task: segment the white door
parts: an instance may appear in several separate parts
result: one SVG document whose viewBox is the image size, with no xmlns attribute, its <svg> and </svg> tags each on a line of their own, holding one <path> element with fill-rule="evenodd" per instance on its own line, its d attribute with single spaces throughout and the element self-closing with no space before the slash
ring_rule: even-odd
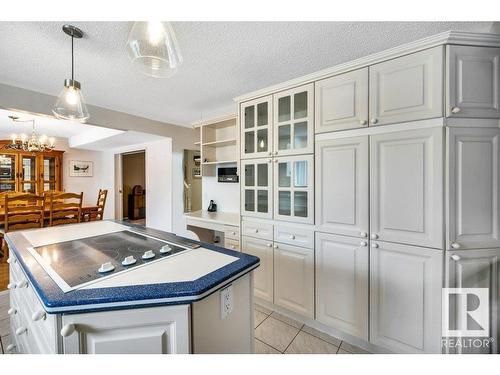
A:
<svg viewBox="0 0 500 375">
<path fill-rule="evenodd" d="M 499 148 L 500 134 L 500 128 L 447 128 L 448 161 L 447 182 L 447 207 L 447 224 L 447 249 L 466 249 L 500 247 L 500 152 Z"/>
<path fill-rule="evenodd" d="M 319 231 L 358 237 L 366 237 L 369 230 L 369 220 L 368 203 L 369 198 L 368 141 L 368 136 L 355 137 L 316 141 L 315 147 L 315 200 L 316 226 Z"/>
<path fill-rule="evenodd" d="M 365 127 L 368 126 L 368 68 L 363 68 L 318 81 L 315 84 L 315 132 L 318 133 Z"/>
<path fill-rule="evenodd" d="M 132 309 L 81 314 L 62 315 L 62 331 L 67 330 L 68 335 L 63 338 L 64 354 L 134 354 L 138 353 L 149 354 L 188 354 L 190 350 L 189 327 L 189 310 L 187 305 Z M 72 326 L 73 329 L 66 330 Z"/>
<path fill-rule="evenodd" d="M 388 133 L 370 136 L 370 226 L 371 238 L 386 241 L 438 248 L 443 248 L 443 128 L 439 127 Z"/>
<path fill-rule="evenodd" d="M 313 155 L 304 155 L 300 156 L 279 157 L 274 159 L 274 219 L 277 220 L 291 221 L 299 223 L 306 223 L 313 224 L 314 220 L 314 174 Z"/>
<path fill-rule="evenodd" d="M 443 272 L 443 255 L 442 251 L 398 244 L 376 242 L 372 241 L 370 253 L 370 342 L 397 353 L 441 353 L 441 295 Z"/>
<path fill-rule="evenodd" d="M 447 49 L 447 79 L 448 83 L 447 94 L 446 115 L 452 117 L 500 118 L 500 48 L 461 46 L 450 45 L 446 47 Z"/>
<path fill-rule="evenodd" d="M 274 303 L 277 305 L 307 317 L 314 318 L 314 250 L 305 248 L 278 243 L 274 243 Z"/>
<path fill-rule="evenodd" d="M 370 126 L 419 120 L 443 116 L 443 47 L 439 46 L 370 66 L 369 100 Z"/>
<path fill-rule="evenodd" d="M 297 154 L 313 153 L 314 149 L 313 143 L 314 139 L 314 84 L 310 84 L 274 94 L 274 140 L 273 155 L 278 156 Z"/>
<path fill-rule="evenodd" d="M 273 250 L 273 242 L 265 240 L 242 236 L 242 246 L 241 248 L 242 252 L 256 256 L 260 258 L 260 266 L 253 271 L 254 277 L 254 295 L 257 297 L 272 303 L 273 301 L 274 286 L 273 275 L 274 271 Z"/>
<path fill-rule="evenodd" d="M 242 178 L 240 183 L 241 189 L 241 214 L 245 216 L 249 216 L 267 218 L 272 218 L 272 196 L 273 192 L 272 187 L 272 159 L 256 159 L 252 160 L 241 160 Z"/>
<path fill-rule="evenodd" d="M 491 249 L 487 250 L 471 250 L 447 252 L 446 256 L 447 268 L 447 286 L 451 288 L 488 288 L 489 302 L 489 330 L 486 337 L 477 337 L 481 341 L 485 338 L 489 341 L 488 345 L 483 345 L 476 347 L 458 348 L 449 352 L 466 353 L 499 353 L 500 349 L 498 342 L 500 338 L 500 249 Z M 483 322 L 474 322 L 478 324 L 473 324 L 470 317 L 467 317 L 467 312 L 462 310 L 460 297 L 453 300 L 451 296 L 449 301 L 444 301 L 449 308 L 450 313 L 448 315 L 451 319 L 447 322 L 450 329 L 477 329 L 481 327 L 485 329 Z M 478 308 L 487 301 L 479 301 Z M 476 309 L 472 308 L 470 310 L 474 311 Z M 470 338 L 465 337 L 466 340 Z"/>
<path fill-rule="evenodd" d="M 369 253 L 367 240 L 321 233 L 316 233 L 316 319 L 324 324 L 368 341 L 368 283 L 369 275 L 368 271 Z"/>
<path fill-rule="evenodd" d="M 241 159 L 271 156 L 272 152 L 272 96 L 268 96 L 240 104 L 240 137 Z"/>
</svg>

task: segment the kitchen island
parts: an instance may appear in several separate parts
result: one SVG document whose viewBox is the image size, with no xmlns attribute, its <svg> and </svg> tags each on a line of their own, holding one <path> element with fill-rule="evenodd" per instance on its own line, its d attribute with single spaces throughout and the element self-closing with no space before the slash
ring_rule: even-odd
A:
<svg viewBox="0 0 500 375">
<path fill-rule="evenodd" d="M 253 329 L 252 299 L 253 281 L 252 270 L 259 266 L 259 258 L 208 244 L 202 244 L 164 232 L 143 227 L 129 226 L 109 221 L 102 221 L 8 233 L 5 238 L 11 250 L 10 265 L 11 330 L 14 342 L 8 351 L 24 353 L 252 353 Z"/>
</svg>

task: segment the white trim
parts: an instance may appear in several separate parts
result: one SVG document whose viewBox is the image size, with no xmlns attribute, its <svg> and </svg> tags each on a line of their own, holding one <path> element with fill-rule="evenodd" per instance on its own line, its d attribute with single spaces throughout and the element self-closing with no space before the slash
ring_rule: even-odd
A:
<svg viewBox="0 0 500 375">
<path fill-rule="evenodd" d="M 191 124 L 193 128 L 197 128 L 203 126 L 227 121 L 232 120 L 237 118 L 237 114 L 236 113 L 232 113 L 223 116 L 219 116 L 217 117 L 204 120 L 200 120 L 192 122 Z"/>
<path fill-rule="evenodd" d="M 447 31 L 382 51 L 354 60 L 344 63 L 278 84 L 235 97 L 233 100 L 237 102 L 243 102 L 308 83 L 364 67 L 429 48 L 445 44 L 470 45 L 488 47 L 500 47 L 500 35 L 487 33 L 479 33 L 452 31 Z"/>
</svg>

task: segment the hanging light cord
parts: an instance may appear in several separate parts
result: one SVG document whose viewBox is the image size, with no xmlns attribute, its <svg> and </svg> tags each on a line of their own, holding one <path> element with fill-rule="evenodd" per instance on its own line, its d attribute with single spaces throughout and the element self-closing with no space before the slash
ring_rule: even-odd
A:
<svg viewBox="0 0 500 375">
<path fill-rule="evenodd" d="M 71 35 L 71 54 L 72 58 L 71 65 L 72 74 L 71 76 L 72 84 L 74 87 L 74 37 L 75 36 Z"/>
</svg>

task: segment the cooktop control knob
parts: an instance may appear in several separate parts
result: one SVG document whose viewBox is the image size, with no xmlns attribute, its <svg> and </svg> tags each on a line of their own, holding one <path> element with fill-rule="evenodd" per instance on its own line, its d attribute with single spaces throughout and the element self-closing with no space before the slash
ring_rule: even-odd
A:
<svg viewBox="0 0 500 375">
<path fill-rule="evenodd" d="M 135 256 L 128 256 L 122 261 L 122 265 L 126 266 L 130 265 L 135 264 L 137 260 L 133 257 Z"/>
<path fill-rule="evenodd" d="M 115 267 L 111 262 L 107 262 L 107 263 L 102 264 L 98 270 L 99 273 L 105 273 L 113 271 L 115 268 Z"/>
<path fill-rule="evenodd" d="M 147 259 L 151 259 L 155 257 L 155 253 L 151 250 L 146 251 L 142 256 L 142 259 L 147 260 Z"/>
<path fill-rule="evenodd" d="M 170 245 L 168 244 L 164 245 L 163 245 L 160 250 L 160 253 L 164 254 L 170 252 L 172 249 Z"/>
</svg>

